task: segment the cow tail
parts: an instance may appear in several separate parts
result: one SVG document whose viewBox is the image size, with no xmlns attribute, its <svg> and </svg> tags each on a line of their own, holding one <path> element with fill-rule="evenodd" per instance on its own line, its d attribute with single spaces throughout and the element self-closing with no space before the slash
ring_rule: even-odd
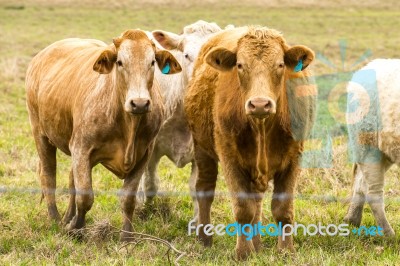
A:
<svg viewBox="0 0 400 266">
<path fill-rule="evenodd" d="M 355 179 L 356 174 L 357 170 L 357 163 L 354 163 L 352 167 L 352 181 L 351 186 L 352 190 L 354 189 Z"/>
</svg>

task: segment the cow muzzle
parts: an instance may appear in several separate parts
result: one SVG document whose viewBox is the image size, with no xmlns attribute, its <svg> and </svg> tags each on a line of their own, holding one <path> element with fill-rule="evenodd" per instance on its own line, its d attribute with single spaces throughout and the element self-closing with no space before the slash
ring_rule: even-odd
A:
<svg viewBox="0 0 400 266">
<path fill-rule="evenodd" d="M 248 100 L 245 105 L 245 110 L 247 115 L 251 115 L 257 118 L 266 118 L 268 115 L 276 113 L 276 105 L 275 101 L 270 98 L 264 97 L 255 97 Z"/>
<path fill-rule="evenodd" d="M 128 100 L 129 102 L 129 107 L 127 111 L 133 114 L 143 114 L 147 113 L 151 111 L 151 100 L 148 98 L 135 98 Z"/>
</svg>

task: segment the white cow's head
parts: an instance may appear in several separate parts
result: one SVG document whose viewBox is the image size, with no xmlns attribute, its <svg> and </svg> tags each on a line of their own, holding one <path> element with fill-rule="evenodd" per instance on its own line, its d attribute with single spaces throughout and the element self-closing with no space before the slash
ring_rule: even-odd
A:
<svg viewBox="0 0 400 266">
<path fill-rule="evenodd" d="M 163 48 L 170 50 L 180 50 L 183 54 L 183 58 L 181 64 L 183 70 L 182 73 L 186 85 L 192 75 L 195 60 L 197 59 L 200 49 L 205 42 L 214 34 L 222 30 L 218 25 L 214 23 L 209 23 L 201 20 L 189 25 L 184 27 L 182 34 L 178 35 L 174 33 L 169 32 L 160 30 L 153 31 L 152 33 L 154 37 Z"/>
</svg>

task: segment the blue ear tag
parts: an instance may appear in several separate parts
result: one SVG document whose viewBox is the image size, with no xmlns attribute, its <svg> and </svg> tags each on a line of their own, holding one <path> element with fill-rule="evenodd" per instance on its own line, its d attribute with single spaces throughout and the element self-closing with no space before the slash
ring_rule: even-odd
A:
<svg viewBox="0 0 400 266">
<path fill-rule="evenodd" d="M 294 71 L 294 72 L 298 72 L 302 70 L 303 66 L 303 61 L 301 59 L 297 62 L 299 63 L 295 66 Z"/>
<path fill-rule="evenodd" d="M 168 61 L 162 70 L 163 75 L 164 74 L 168 74 L 170 71 L 170 63 L 169 65 Z"/>
</svg>

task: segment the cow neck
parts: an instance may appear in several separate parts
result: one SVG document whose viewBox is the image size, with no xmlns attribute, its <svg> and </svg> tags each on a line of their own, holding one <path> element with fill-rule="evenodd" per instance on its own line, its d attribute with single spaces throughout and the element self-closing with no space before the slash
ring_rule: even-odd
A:
<svg viewBox="0 0 400 266">
<path fill-rule="evenodd" d="M 124 169 L 126 172 L 130 171 L 131 167 L 135 164 L 136 160 L 136 142 L 139 126 L 141 122 L 144 118 L 142 117 L 145 115 L 141 115 L 133 116 L 125 112 L 125 118 L 127 127 L 126 142 L 127 143 L 124 156 Z"/>
<path fill-rule="evenodd" d="M 124 152 L 124 169 L 126 172 L 130 171 L 136 160 L 136 152 L 135 142 L 140 123 L 143 120 L 142 115 L 134 116 L 126 112 L 124 108 L 127 86 L 123 79 L 117 79 L 116 69 L 114 68 L 111 75 L 106 75 L 109 80 L 105 83 L 110 85 L 106 87 L 106 94 L 111 96 L 108 100 L 109 104 L 108 113 L 111 120 L 114 121 L 115 125 L 121 129 L 125 140 L 126 148 Z"/>
<path fill-rule="evenodd" d="M 97 106 L 106 114 L 104 123 L 108 124 L 112 126 L 119 122 L 122 116 L 126 113 L 124 110 L 124 100 L 126 93 L 126 86 L 117 83 L 116 72 L 114 68 L 110 74 L 101 74 L 97 83 L 96 88 L 92 94 L 96 101 L 94 101 Z"/>
<path fill-rule="evenodd" d="M 267 174 L 268 176 L 268 151 L 269 151 L 268 147 L 267 138 L 271 133 L 274 127 L 276 122 L 276 118 L 270 117 L 272 118 L 260 119 L 254 119 L 252 125 L 253 123 L 253 129 L 255 133 L 257 141 L 256 142 L 257 149 L 256 168 L 256 176 L 254 177 L 254 181 L 258 190 L 263 191 L 267 190 L 268 181 Z"/>
<path fill-rule="evenodd" d="M 257 121 L 256 125 L 257 129 L 257 144 L 258 142 L 257 149 L 257 171 L 262 175 L 266 175 L 268 166 L 267 161 L 267 157 L 266 136 L 266 130 L 265 123 L 264 119 L 260 121 Z"/>
</svg>

